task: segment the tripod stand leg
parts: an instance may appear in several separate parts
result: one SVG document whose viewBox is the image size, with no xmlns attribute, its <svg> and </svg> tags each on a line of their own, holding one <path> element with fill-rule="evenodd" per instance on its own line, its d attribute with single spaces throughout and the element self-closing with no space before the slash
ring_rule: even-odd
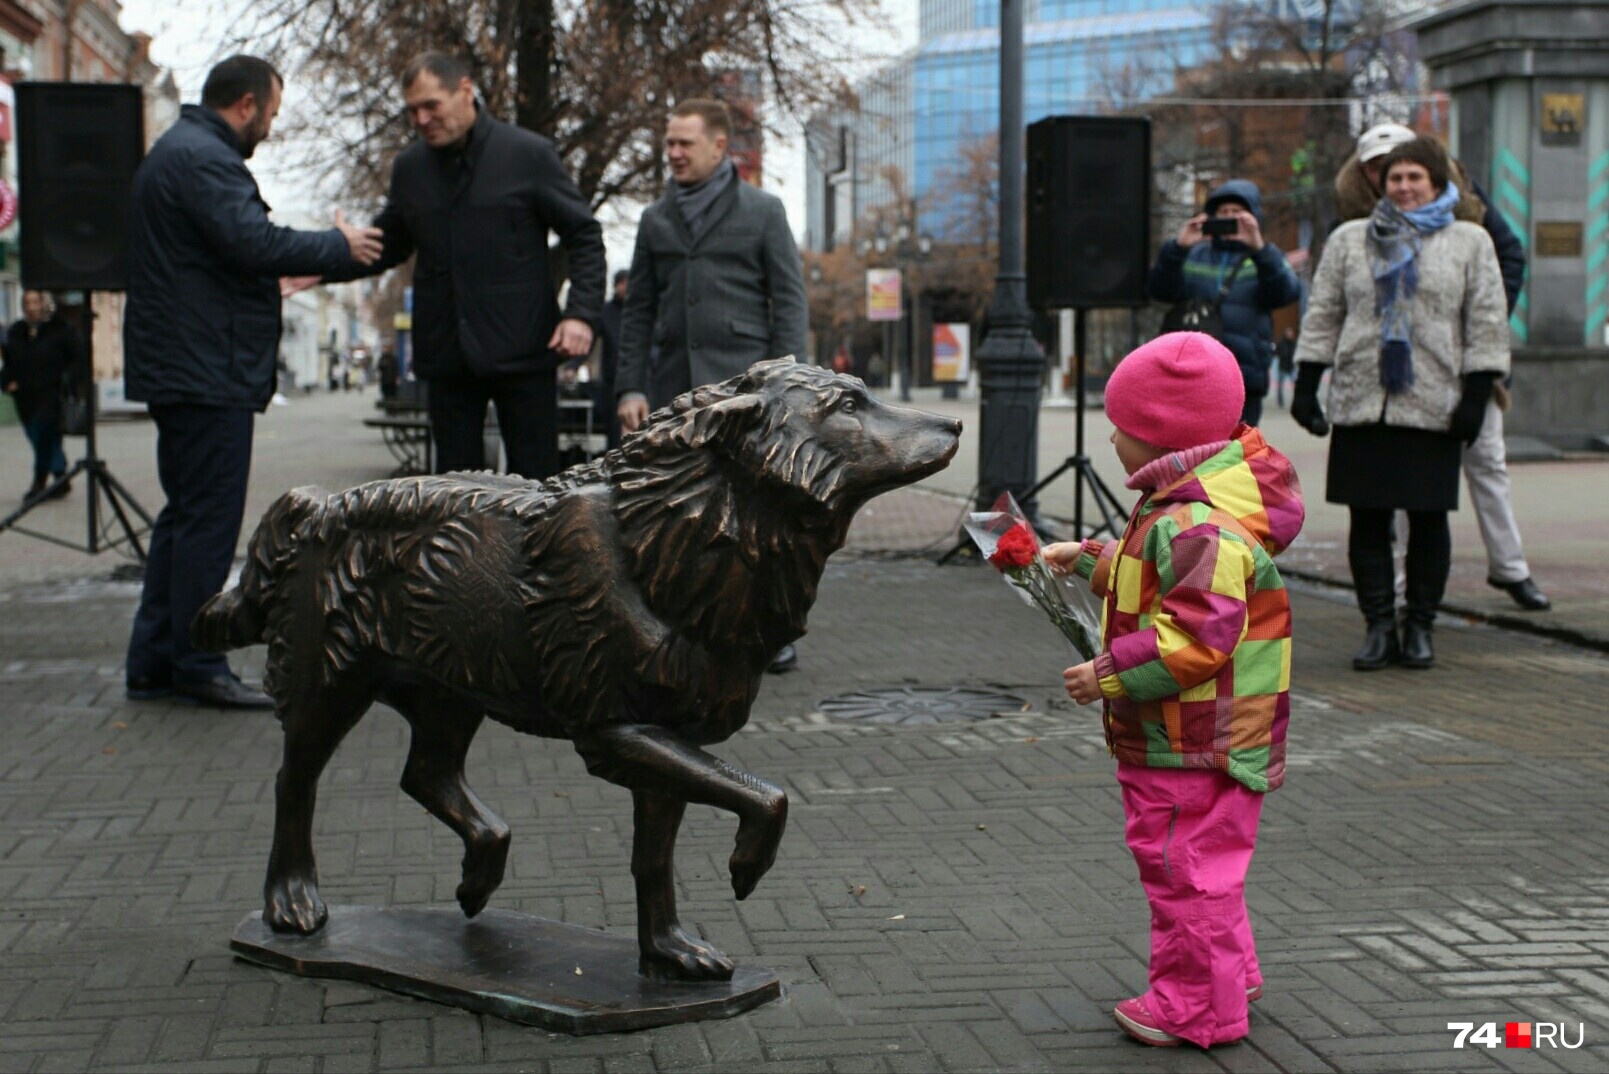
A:
<svg viewBox="0 0 1609 1074">
<path fill-rule="evenodd" d="M 137 515 L 148 529 L 154 526 L 154 520 L 140 504 L 134 496 L 103 466 L 100 472 L 100 480 L 105 483 L 108 488 L 109 493 L 114 492 Z"/>
<path fill-rule="evenodd" d="M 150 517 L 139 503 L 104 467 L 97 467 L 91 474 L 91 496 L 98 491 L 104 494 L 124 533 L 127 541 L 135 551 L 137 557 L 142 565 L 147 560 L 146 552 L 124 508 L 125 504 L 143 520 L 148 532 L 154 525 Z"/>
<path fill-rule="evenodd" d="M 1080 473 L 1088 482 L 1092 499 L 1102 518 L 1101 526 L 1093 529 L 1087 536 L 1092 537 L 1104 531 L 1116 538 L 1120 533 L 1127 514 L 1121 503 L 1086 460 L 1086 465 Z"/>
</svg>

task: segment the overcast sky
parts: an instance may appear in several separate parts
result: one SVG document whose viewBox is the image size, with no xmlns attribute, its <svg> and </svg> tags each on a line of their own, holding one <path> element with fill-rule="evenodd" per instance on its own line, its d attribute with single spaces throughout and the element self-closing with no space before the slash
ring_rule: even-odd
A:
<svg viewBox="0 0 1609 1074">
<path fill-rule="evenodd" d="M 143 31 L 154 36 L 153 60 L 173 71 L 185 103 L 198 102 L 201 85 L 234 14 L 249 7 L 250 0 L 123 0 L 122 26 L 128 31 Z M 272 139 L 255 153 L 251 165 L 266 199 L 276 210 L 276 218 L 295 218 L 299 222 L 327 222 L 336 205 L 315 201 L 306 177 L 298 176 Z M 804 185 L 804 152 L 798 137 L 784 141 L 772 137 L 765 160 L 765 186 L 783 198 L 794 232 L 802 234 L 805 224 Z M 636 207 L 623 206 L 603 214 L 611 269 L 627 265 L 635 232 Z M 898 32 L 897 52 L 916 43 L 918 0 L 883 0 L 883 7 Z M 870 34 L 863 44 L 868 55 L 889 51 L 890 42 L 881 34 Z M 287 91 L 288 106 L 296 106 L 294 83 Z"/>
</svg>

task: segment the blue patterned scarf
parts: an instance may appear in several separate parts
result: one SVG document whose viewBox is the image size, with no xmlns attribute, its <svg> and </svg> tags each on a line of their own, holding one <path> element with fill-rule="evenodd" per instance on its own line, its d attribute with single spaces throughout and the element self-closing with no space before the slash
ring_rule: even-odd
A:
<svg viewBox="0 0 1609 1074">
<path fill-rule="evenodd" d="M 1375 312 L 1381 319 L 1380 381 L 1390 395 L 1406 390 L 1414 383 L 1411 343 L 1411 302 L 1418 284 L 1417 259 L 1424 235 L 1443 229 L 1454 220 L 1453 209 L 1461 197 L 1456 184 L 1449 182 L 1442 194 L 1426 205 L 1404 212 L 1388 198 L 1381 197 L 1369 221 L 1366 244 L 1370 268 L 1375 285 Z"/>
</svg>

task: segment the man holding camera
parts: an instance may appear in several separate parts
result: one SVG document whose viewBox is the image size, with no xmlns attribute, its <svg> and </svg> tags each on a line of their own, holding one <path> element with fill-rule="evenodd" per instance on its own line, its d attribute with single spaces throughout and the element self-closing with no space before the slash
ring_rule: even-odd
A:
<svg viewBox="0 0 1609 1074">
<path fill-rule="evenodd" d="M 1231 179 L 1212 192 L 1199 213 L 1188 220 L 1175 238 L 1165 242 L 1149 275 L 1149 296 L 1158 301 L 1206 303 L 1215 307 L 1221 329 L 1214 333 L 1235 356 L 1244 380 L 1246 401 L 1241 420 L 1252 425 L 1258 424 L 1269 385 L 1269 371 L 1272 355 L 1272 311 L 1299 299 L 1300 284 L 1281 251 L 1261 237 L 1260 189 L 1249 180 Z"/>
</svg>

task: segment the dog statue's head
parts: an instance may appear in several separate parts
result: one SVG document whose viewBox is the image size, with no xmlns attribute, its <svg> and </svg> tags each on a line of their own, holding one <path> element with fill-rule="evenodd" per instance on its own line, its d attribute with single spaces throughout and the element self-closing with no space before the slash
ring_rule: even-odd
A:
<svg viewBox="0 0 1609 1074">
<path fill-rule="evenodd" d="M 958 420 L 913 409 L 888 405 L 869 395 L 862 380 L 793 361 L 791 357 L 758 362 L 740 376 L 686 393 L 653 415 L 639 435 L 646 438 L 640 448 L 701 449 L 722 453 L 759 482 L 790 489 L 835 512 L 853 512 L 873 496 L 920 480 L 944 468 L 957 451 L 961 424 Z"/>
</svg>

